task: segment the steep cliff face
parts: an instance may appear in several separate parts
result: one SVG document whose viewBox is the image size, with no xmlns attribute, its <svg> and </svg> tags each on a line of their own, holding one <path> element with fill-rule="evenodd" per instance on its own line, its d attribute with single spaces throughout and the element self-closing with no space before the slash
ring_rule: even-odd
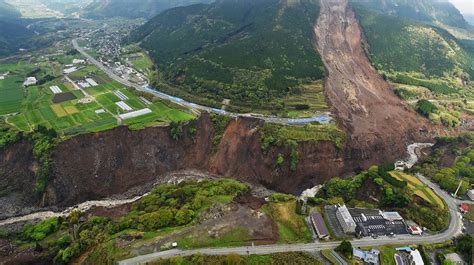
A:
<svg viewBox="0 0 474 265">
<path fill-rule="evenodd" d="M 154 181 L 159 176 L 173 171 L 193 169 L 260 184 L 279 191 L 295 193 L 314 184 L 323 182 L 333 176 L 340 174 L 344 169 L 342 156 L 332 142 L 302 143 L 299 147 L 300 159 L 296 171 L 291 171 L 289 166 L 277 167 L 275 162 L 278 154 L 289 155 L 290 150 L 275 146 L 266 154 L 262 154 L 260 129 L 263 123 L 254 119 L 235 119 L 229 123 L 218 146 L 214 149 L 212 142 L 215 131 L 208 115 L 203 115 L 196 124 L 197 133 L 193 140 L 187 127 L 183 128 L 184 135 L 176 141 L 171 138 L 169 128 L 165 127 L 149 128 L 138 131 L 130 131 L 126 126 L 105 132 L 75 137 L 60 144 L 56 149 L 53 156 L 53 175 L 42 202 L 43 206 L 54 205 L 65 206 L 88 200 L 98 199 L 117 194 L 121 194 L 134 187 Z"/>
<path fill-rule="evenodd" d="M 11 215 L 24 212 L 24 205 L 34 205 L 36 198 L 32 192 L 35 188 L 35 177 L 36 163 L 32 151 L 33 145 L 25 140 L 21 140 L 21 141 L 2 150 L 0 150 L 0 209 L 1 215 Z"/>
<path fill-rule="evenodd" d="M 210 117 L 204 113 L 195 125 L 188 125 L 183 128 L 183 134 L 178 141 L 171 138 L 169 127 L 157 127 L 134 131 L 122 127 L 103 132 L 74 137 L 59 144 L 53 153 L 52 173 L 45 193 L 42 199 L 36 199 L 28 192 L 33 190 L 35 182 L 34 171 L 35 165 L 31 144 L 24 141 L 16 144 L 5 150 L 0 152 L 0 181 L 8 191 L 16 194 L 17 200 L 12 202 L 17 208 L 27 206 L 69 206 L 82 202 L 123 194 L 131 189 L 154 181 L 162 175 L 179 170 L 198 170 L 263 185 L 273 190 L 295 194 L 305 189 L 324 182 L 335 176 L 342 176 L 374 164 L 399 159 L 405 152 L 404 147 L 388 153 L 384 146 L 375 145 L 363 150 L 349 146 L 337 149 L 333 142 L 303 142 L 298 145 L 299 160 L 295 171 L 291 170 L 288 159 L 281 167 L 276 165 L 278 154 L 288 158 L 291 152 L 290 148 L 273 146 L 264 154 L 262 150 L 261 135 L 262 121 L 248 118 L 231 119 L 225 130 L 218 146 L 213 146 L 215 131 Z M 190 134 L 189 126 L 196 128 L 195 136 Z M 0 204 L 0 210 L 8 209 L 7 204 Z M 6 202 L 11 195 L 0 198 Z"/>
</svg>

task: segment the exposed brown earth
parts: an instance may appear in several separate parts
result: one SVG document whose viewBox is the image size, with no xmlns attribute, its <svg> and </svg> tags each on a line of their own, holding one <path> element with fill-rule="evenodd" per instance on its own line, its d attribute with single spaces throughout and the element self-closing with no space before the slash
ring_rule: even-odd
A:
<svg viewBox="0 0 474 265">
<path fill-rule="evenodd" d="M 36 163 L 33 157 L 30 143 L 23 141 L 0 151 L 0 182 L 5 184 L 0 199 L 0 217 L 23 213 L 27 206 L 69 206 L 82 202 L 122 194 L 135 187 L 145 185 L 168 173 L 183 170 L 195 170 L 255 183 L 280 192 L 295 193 L 324 182 L 335 176 L 343 176 L 379 163 L 392 162 L 405 156 L 407 143 L 429 140 L 432 135 L 427 121 L 419 116 L 394 95 L 390 87 L 371 66 L 361 46 L 361 31 L 353 12 L 344 0 L 322 0 L 321 14 L 316 27 L 317 45 L 325 62 L 328 74 L 326 82 L 326 94 L 339 126 L 347 132 L 348 138 L 343 148 L 337 148 L 331 141 L 305 142 L 298 144 L 299 161 L 296 170 L 292 172 L 288 162 L 282 167 L 275 166 L 279 153 L 289 158 L 291 150 L 286 147 L 272 146 L 265 155 L 261 149 L 262 144 L 260 130 L 264 124 L 260 120 L 248 118 L 233 119 L 226 128 L 219 145 L 214 147 L 212 143 L 215 130 L 208 114 L 203 114 L 197 121 L 195 138 L 191 136 L 187 127 L 183 129 L 184 135 L 177 141 L 171 139 L 169 127 L 157 127 L 134 131 L 121 127 L 103 132 L 77 136 L 63 142 L 53 152 L 52 172 L 44 196 L 39 200 L 33 198 L 31 192 L 35 184 L 34 170 Z"/>
<path fill-rule="evenodd" d="M 431 130 L 428 121 L 418 115 L 395 95 L 389 85 L 377 72 L 371 65 L 362 47 L 362 33 L 354 12 L 348 5 L 347 0 L 321 0 L 321 12 L 315 30 L 317 41 L 317 48 L 323 59 L 327 72 L 327 76 L 325 84 L 325 92 L 331 106 L 331 111 L 337 119 L 339 126 L 347 132 L 349 137 L 347 144 L 351 152 L 360 152 L 362 157 L 371 157 L 367 151 L 373 152 L 374 148 L 378 149 L 382 155 L 390 160 L 404 153 L 407 143 L 412 142 L 426 141 L 429 137 Z"/>
</svg>

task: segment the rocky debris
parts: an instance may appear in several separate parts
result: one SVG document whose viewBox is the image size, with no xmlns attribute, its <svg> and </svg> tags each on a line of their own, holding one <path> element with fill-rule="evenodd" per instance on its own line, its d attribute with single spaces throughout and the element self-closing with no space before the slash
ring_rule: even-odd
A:
<svg viewBox="0 0 474 265">
<path fill-rule="evenodd" d="M 430 125 L 428 121 L 420 116 L 393 93 L 391 87 L 377 72 L 371 65 L 362 47 L 362 33 L 354 12 L 348 5 L 347 0 L 321 0 L 321 12 L 315 28 L 317 48 L 322 57 L 328 74 L 325 84 L 325 93 L 331 106 L 331 111 L 339 126 L 345 130 L 349 136 L 346 144 L 345 161 L 351 160 L 358 163 L 361 168 L 367 168 L 369 162 L 379 161 L 384 162 L 391 161 L 404 156 L 407 144 L 414 142 L 428 141 L 437 132 Z M 358 166 L 353 162 L 354 167 Z"/>
</svg>

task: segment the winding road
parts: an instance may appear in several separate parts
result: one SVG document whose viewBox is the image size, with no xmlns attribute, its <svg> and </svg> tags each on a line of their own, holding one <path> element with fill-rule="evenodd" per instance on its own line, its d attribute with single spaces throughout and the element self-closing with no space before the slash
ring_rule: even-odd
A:
<svg viewBox="0 0 474 265">
<path fill-rule="evenodd" d="M 331 249 L 336 247 L 342 242 L 317 242 L 305 244 L 281 244 L 252 246 L 221 248 L 206 248 L 187 250 L 176 249 L 152 253 L 147 255 L 143 255 L 118 262 L 119 265 L 130 265 L 141 264 L 162 258 L 167 258 L 183 256 L 188 256 L 199 253 L 210 255 L 225 255 L 229 254 L 250 255 L 255 254 L 259 255 L 286 252 L 306 251 L 311 252 L 318 251 L 324 249 Z M 458 212 L 458 201 L 443 190 L 437 185 L 433 183 L 424 176 L 420 174 L 416 174 L 419 179 L 428 186 L 445 201 L 449 209 L 450 215 L 450 224 L 448 228 L 442 232 L 436 234 L 419 236 L 403 235 L 393 237 L 369 238 L 355 239 L 351 241 L 352 245 L 358 247 L 366 247 L 390 244 L 418 244 L 442 242 L 450 239 L 462 233 L 462 221 L 461 216 Z M 414 155 L 418 159 L 416 153 L 416 148 L 423 148 L 432 144 L 426 143 L 415 143 L 407 147 L 409 157 L 408 161 L 412 162 Z"/>
<path fill-rule="evenodd" d="M 131 87 L 139 91 L 150 93 L 163 100 L 167 100 L 196 112 L 202 111 L 222 115 L 233 117 L 251 117 L 263 120 L 266 122 L 287 125 L 299 125 L 317 122 L 325 124 L 331 121 L 330 113 L 326 113 L 317 116 L 305 118 L 283 118 L 272 116 L 265 116 L 257 114 L 249 113 L 244 114 L 229 112 L 221 109 L 213 108 L 186 101 L 183 99 L 166 94 L 153 88 L 148 85 L 142 86 L 125 79 L 117 75 L 109 68 L 94 58 L 89 54 L 78 44 L 77 39 L 73 39 L 72 42 L 74 48 L 91 63 L 103 71 L 112 79 L 128 87 Z"/>
</svg>

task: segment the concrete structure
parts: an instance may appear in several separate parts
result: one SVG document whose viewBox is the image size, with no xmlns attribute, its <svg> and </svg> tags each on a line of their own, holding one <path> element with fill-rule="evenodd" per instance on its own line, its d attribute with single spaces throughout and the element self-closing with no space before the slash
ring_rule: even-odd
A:
<svg viewBox="0 0 474 265">
<path fill-rule="evenodd" d="M 36 85 L 37 84 L 37 80 L 36 77 L 26 77 L 28 78 L 24 81 L 23 86 L 27 87 L 32 85 Z"/>
<path fill-rule="evenodd" d="M 397 212 L 382 212 L 382 214 L 381 214 L 384 219 L 388 221 L 402 221 L 403 219 L 403 217 Z"/>
<path fill-rule="evenodd" d="M 364 261 L 365 264 L 369 264 L 378 265 L 379 263 L 379 259 L 380 251 L 375 249 L 373 249 L 369 251 L 364 251 L 358 248 L 353 248 L 353 256 L 363 261 Z"/>
<path fill-rule="evenodd" d="M 319 239 L 328 239 L 329 237 L 329 233 L 324 221 L 323 217 L 322 217 L 321 213 L 317 212 L 313 212 L 310 216 L 310 220 L 313 227 L 317 234 Z"/>
<path fill-rule="evenodd" d="M 468 190 L 467 195 L 470 199 L 470 200 L 474 201 L 474 189 L 470 189 L 472 190 Z"/>
<path fill-rule="evenodd" d="M 395 254 L 395 260 L 397 264 L 397 265 L 401 264 L 399 263 L 400 261 L 402 265 L 424 265 L 424 263 L 421 254 L 419 250 L 408 247 L 400 247 L 402 248 L 397 248 L 395 249 L 401 253 L 399 253 Z"/>
<path fill-rule="evenodd" d="M 336 212 L 336 216 L 342 228 L 345 233 L 355 233 L 356 228 L 356 224 L 351 215 L 349 211 L 345 205 L 339 206 Z"/>
<path fill-rule="evenodd" d="M 364 237 L 373 236 L 371 237 L 386 236 L 408 234 L 407 226 L 403 219 L 400 220 L 401 216 L 397 213 L 389 213 L 388 215 L 377 209 L 351 208 L 349 211 L 353 219 L 356 223 L 356 235 L 359 237 Z"/>
</svg>

